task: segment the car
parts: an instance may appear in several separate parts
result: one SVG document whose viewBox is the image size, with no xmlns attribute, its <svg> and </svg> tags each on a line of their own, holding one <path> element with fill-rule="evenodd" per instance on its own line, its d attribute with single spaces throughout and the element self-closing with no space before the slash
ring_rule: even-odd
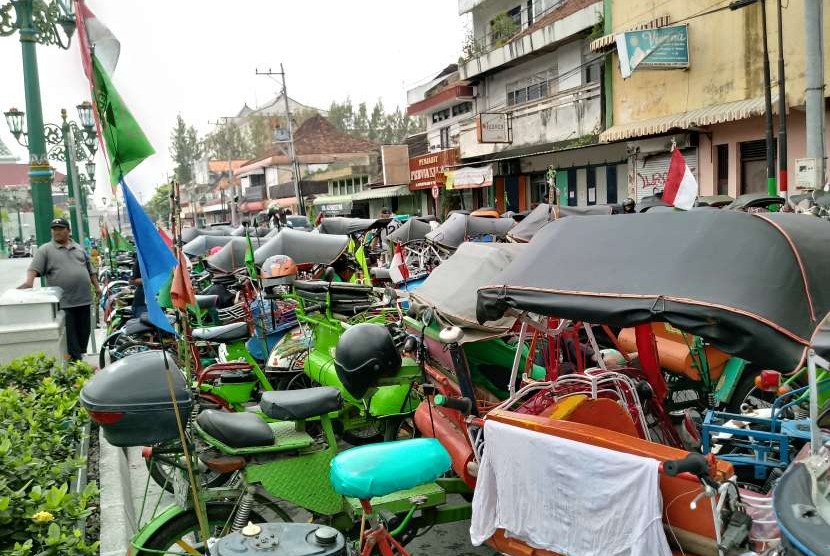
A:
<svg viewBox="0 0 830 556">
<path fill-rule="evenodd" d="M 292 229 L 300 231 L 310 231 L 314 228 L 307 216 L 299 215 L 287 215 L 286 218 L 288 224 Z"/>
</svg>

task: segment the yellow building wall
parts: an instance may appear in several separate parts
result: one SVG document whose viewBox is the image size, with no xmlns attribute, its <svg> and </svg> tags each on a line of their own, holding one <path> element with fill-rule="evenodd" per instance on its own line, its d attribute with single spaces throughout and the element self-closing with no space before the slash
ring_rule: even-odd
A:
<svg viewBox="0 0 830 556">
<path fill-rule="evenodd" d="M 614 52 L 613 89 L 613 122 L 617 125 L 678 113 L 718 104 L 763 96 L 762 22 L 760 5 L 756 4 L 736 11 L 724 10 L 698 17 L 691 16 L 725 5 L 726 1 L 695 0 L 611 0 L 611 28 L 617 33 L 668 14 L 671 24 L 686 22 L 689 26 L 690 69 L 684 70 L 659 70 L 637 69 L 628 80 L 623 80 L 619 72 L 618 57 Z M 784 11 L 784 50 L 788 106 L 804 106 L 805 46 L 804 32 L 805 20 L 803 0 L 788 0 Z M 773 95 L 773 102 L 777 104 L 777 18 L 774 0 L 767 0 L 767 21 Z M 826 3 L 824 11 L 825 67 L 826 82 L 830 86 L 830 4 Z"/>
</svg>

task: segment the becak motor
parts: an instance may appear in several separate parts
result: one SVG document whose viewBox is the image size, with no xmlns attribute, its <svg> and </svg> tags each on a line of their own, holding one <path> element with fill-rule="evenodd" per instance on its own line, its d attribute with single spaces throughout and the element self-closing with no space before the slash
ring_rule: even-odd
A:
<svg viewBox="0 0 830 556">
<path fill-rule="evenodd" d="M 335 349 L 335 368 L 339 379 L 348 392 L 356 398 L 361 398 L 381 377 L 395 372 L 400 368 L 402 361 L 389 330 L 385 326 L 378 324 L 362 323 L 351 327 L 343 333 Z"/>
</svg>

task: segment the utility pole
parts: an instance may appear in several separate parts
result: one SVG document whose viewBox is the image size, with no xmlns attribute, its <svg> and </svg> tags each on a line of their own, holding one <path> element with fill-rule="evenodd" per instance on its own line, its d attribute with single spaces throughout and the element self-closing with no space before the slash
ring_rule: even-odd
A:
<svg viewBox="0 0 830 556">
<path fill-rule="evenodd" d="M 788 156 L 787 133 L 787 112 L 786 89 L 785 85 L 786 81 L 783 48 L 783 33 L 782 0 L 776 0 L 777 6 L 778 48 L 778 69 L 779 115 L 778 154 L 779 165 L 778 184 L 780 192 L 784 194 L 785 198 L 789 199 L 788 184 Z"/>
<path fill-rule="evenodd" d="M 234 227 L 238 225 L 238 217 L 237 204 L 236 200 L 238 196 L 238 192 L 236 191 L 236 187 L 233 183 L 232 156 L 229 134 L 225 137 L 228 139 L 227 151 L 228 163 L 227 170 L 228 184 L 231 190 L 231 223 Z M 221 118 L 226 129 L 232 117 L 226 116 L 222 116 Z M 220 122 L 209 122 L 209 124 L 218 125 Z"/>
<path fill-rule="evenodd" d="M 287 124 L 289 152 L 289 157 L 292 169 L 295 195 L 299 209 L 301 215 L 305 215 L 305 208 L 300 188 L 300 173 L 294 146 L 294 141 L 293 128 L 287 91 L 285 75 L 283 65 L 281 62 L 279 72 L 272 72 L 270 68 L 264 72 L 255 71 L 256 75 L 274 76 L 279 75 L 282 79 L 282 94 L 284 98 L 285 108 L 285 113 Z"/>
<path fill-rule="evenodd" d="M 823 19 L 823 0 L 804 0 L 806 24 L 805 29 L 806 51 L 806 88 L 805 92 L 806 110 L 806 154 L 808 158 L 814 158 L 816 162 L 818 178 L 817 189 L 823 189 L 825 182 L 826 163 L 825 154 L 824 125 L 825 121 L 823 31 L 822 27 Z"/>
<path fill-rule="evenodd" d="M 766 144 L 767 180 L 767 191 L 770 196 L 777 195 L 776 179 L 775 148 L 775 139 L 773 135 L 772 101 L 771 94 L 771 75 L 769 57 L 766 11 L 766 0 L 760 0 L 761 10 L 763 46 L 763 70 L 765 102 L 765 124 L 766 132 L 765 136 Z"/>
<path fill-rule="evenodd" d="M 77 227 L 76 235 L 78 244 L 84 249 L 84 238 L 83 217 L 81 201 L 82 193 L 77 168 L 75 138 L 71 129 L 68 129 L 65 139 L 67 164 L 69 173 L 70 185 L 74 198 L 74 212 L 73 216 Z M 62 109 L 62 116 L 66 122 L 66 111 Z M 70 128 L 66 124 L 65 128 Z"/>
</svg>

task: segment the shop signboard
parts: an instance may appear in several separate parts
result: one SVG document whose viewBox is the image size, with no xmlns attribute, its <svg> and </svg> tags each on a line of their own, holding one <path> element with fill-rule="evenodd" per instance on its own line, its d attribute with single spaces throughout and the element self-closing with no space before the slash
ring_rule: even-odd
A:
<svg viewBox="0 0 830 556">
<path fill-rule="evenodd" d="M 625 32 L 616 35 L 616 42 L 620 63 L 620 70 L 623 78 L 628 78 L 635 69 L 684 69 L 689 67 L 688 24 Z"/>
<path fill-rule="evenodd" d="M 509 114 L 505 113 L 480 113 L 477 117 L 477 138 L 479 143 L 512 143 L 512 122 Z"/>
<path fill-rule="evenodd" d="M 440 187 L 442 184 L 438 178 L 438 174 L 448 167 L 456 165 L 458 157 L 458 150 L 455 148 L 438 151 L 415 157 L 409 159 L 410 175 L 409 189 L 412 191 L 430 189 L 436 186 Z"/>
</svg>

